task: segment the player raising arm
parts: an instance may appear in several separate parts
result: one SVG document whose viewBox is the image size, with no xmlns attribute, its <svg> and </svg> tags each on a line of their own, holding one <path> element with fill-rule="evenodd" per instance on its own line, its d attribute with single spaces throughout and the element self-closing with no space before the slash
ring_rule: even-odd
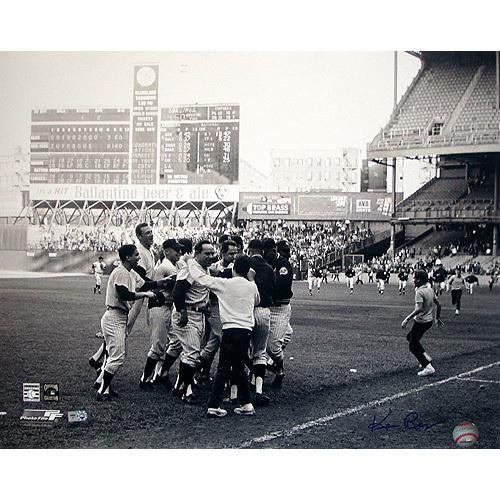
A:
<svg viewBox="0 0 500 500">
<path fill-rule="evenodd" d="M 431 328 L 435 321 L 438 327 L 442 325 L 442 321 L 440 320 L 441 306 L 433 290 L 427 287 L 428 277 L 426 272 L 418 270 L 414 273 L 415 288 L 415 308 L 400 324 L 403 329 L 411 319 L 415 319 L 413 325 L 407 336 L 410 352 L 416 357 L 423 369 L 417 373 L 420 376 L 428 376 L 434 374 L 435 370 L 431 363 L 432 359 L 426 352 L 420 342 L 425 332 Z M 436 312 L 434 320 L 434 306 L 436 306 Z"/>
</svg>

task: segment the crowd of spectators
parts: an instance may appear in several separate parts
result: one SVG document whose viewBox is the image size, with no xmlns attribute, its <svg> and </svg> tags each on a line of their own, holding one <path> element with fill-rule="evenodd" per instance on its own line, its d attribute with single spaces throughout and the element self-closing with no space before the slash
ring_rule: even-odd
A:
<svg viewBox="0 0 500 500">
<path fill-rule="evenodd" d="M 276 240 L 284 239 L 288 241 L 291 247 L 291 260 L 299 265 L 301 261 L 312 259 L 342 250 L 346 253 L 352 252 L 361 245 L 369 244 L 373 237 L 371 230 L 363 225 L 357 225 L 347 220 L 323 224 L 314 223 L 290 224 L 281 221 L 269 223 L 265 222 L 234 226 L 229 223 L 222 223 L 215 227 L 183 225 L 172 227 L 153 225 L 154 230 L 155 244 L 160 245 L 166 238 L 190 238 L 194 240 L 207 239 L 214 242 L 224 233 L 237 234 L 247 242 L 254 238 L 270 237 Z M 135 223 L 119 227 L 113 226 L 56 226 L 29 226 L 28 243 L 30 250 L 44 250 L 56 252 L 61 250 L 109 252 L 117 250 L 121 244 L 134 242 Z"/>
</svg>

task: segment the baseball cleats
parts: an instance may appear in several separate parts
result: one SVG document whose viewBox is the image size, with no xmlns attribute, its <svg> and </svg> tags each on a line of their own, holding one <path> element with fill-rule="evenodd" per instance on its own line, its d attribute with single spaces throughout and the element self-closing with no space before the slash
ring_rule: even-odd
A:
<svg viewBox="0 0 500 500">
<path fill-rule="evenodd" d="M 455 315 L 457 316 L 461 313 L 460 312 L 457 308 L 455 311 Z"/>
<path fill-rule="evenodd" d="M 172 395 L 177 398 L 181 399 L 183 395 L 183 389 L 174 387 L 172 390 Z"/>
<path fill-rule="evenodd" d="M 261 407 L 269 405 L 270 401 L 271 401 L 269 397 L 263 394 L 258 393 L 256 394 L 255 405 L 257 407 Z"/>
<path fill-rule="evenodd" d="M 211 418 L 218 417 L 224 417 L 227 415 L 227 411 L 223 409 L 219 408 L 208 408 L 207 411 L 207 417 Z"/>
<path fill-rule="evenodd" d="M 184 395 L 182 396 L 182 400 L 185 404 L 192 405 L 196 405 L 200 403 L 198 397 L 193 394 L 189 394 L 191 395 Z"/>
<path fill-rule="evenodd" d="M 96 397 L 96 401 L 101 402 L 107 401 L 111 401 L 111 395 L 109 394 L 102 394 L 99 392 L 97 392 Z"/>
<path fill-rule="evenodd" d="M 88 360 L 89 363 L 91 367 L 95 369 L 95 370 L 99 370 L 100 369 L 102 365 L 92 357 L 91 356 Z"/>
<path fill-rule="evenodd" d="M 234 413 L 245 416 L 254 416 L 255 414 L 255 410 L 252 404 L 250 403 L 233 409 Z"/>
<path fill-rule="evenodd" d="M 271 372 L 276 373 L 276 365 L 273 363 L 267 363 L 266 365 L 266 369 Z"/>
<path fill-rule="evenodd" d="M 435 370 L 430 363 L 425 367 L 425 368 L 417 373 L 418 376 L 430 376 L 434 374 L 435 374 Z"/>
<path fill-rule="evenodd" d="M 152 383 L 150 382 L 146 382 L 140 381 L 139 384 L 139 388 L 142 390 L 147 391 L 151 391 L 154 389 Z"/>
<path fill-rule="evenodd" d="M 153 380 L 153 384 L 156 385 L 161 386 L 168 390 L 172 390 L 173 386 L 168 376 L 166 374 L 165 376 L 161 376 L 157 377 Z"/>
<path fill-rule="evenodd" d="M 277 373 L 271 385 L 272 388 L 277 389 L 281 388 L 283 383 L 284 375 L 285 375 L 283 371 L 281 371 Z"/>
</svg>

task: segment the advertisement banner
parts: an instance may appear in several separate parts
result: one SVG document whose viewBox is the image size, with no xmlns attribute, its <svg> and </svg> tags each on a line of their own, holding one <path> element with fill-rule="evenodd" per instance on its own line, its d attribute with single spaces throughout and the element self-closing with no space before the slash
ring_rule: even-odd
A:
<svg viewBox="0 0 500 500">
<path fill-rule="evenodd" d="M 97 200 L 116 201 L 190 201 L 194 202 L 211 201 L 237 202 L 239 198 L 239 185 L 176 185 L 172 186 L 166 185 L 114 185 L 92 184 L 82 185 L 60 184 L 31 184 L 30 189 L 30 200 L 72 200 L 93 201 Z"/>
<path fill-rule="evenodd" d="M 261 219 L 310 220 L 341 220 L 348 219 L 362 221 L 388 221 L 391 216 L 393 206 L 391 193 L 358 193 L 333 191 L 329 192 L 302 193 L 240 193 L 239 214 L 239 219 Z M 402 200 L 402 193 L 396 193 L 396 203 Z"/>
</svg>

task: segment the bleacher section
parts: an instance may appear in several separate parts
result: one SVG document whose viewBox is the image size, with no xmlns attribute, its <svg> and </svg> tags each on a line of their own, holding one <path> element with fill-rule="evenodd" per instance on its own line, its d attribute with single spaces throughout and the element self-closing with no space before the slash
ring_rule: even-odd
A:
<svg viewBox="0 0 500 500">
<path fill-rule="evenodd" d="M 495 66 L 486 66 L 479 81 L 473 91 L 453 127 L 453 131 L 456 138 L 462 135 L 466 135 L 473 130 L 479 133 L 489 133 L 489 131 L 498 131 L 500 120 L 500 111 L 496 109 L 495 87 L 496 83 Z"/>
<path fill-rule="evenodd" d="M 465 178 L 434 178 L 409 197 L 401 202 L 396 208 L 397 213 L 404 214 L 405 212 L 426 211 L 433 209 L 450 209 L 462 195 L 466 194 L 468 187 Z"/>
<path fill-rule="evenodd" d="M 369 151 L 381 151 L 430 147 L 435 146 L 458 146 L 466 144 L 488 144 L 498 142 L 500 135 L 500 113 L 496 108 L 495 89 L 496 81 L 495 64 L 462 66 L 449 62 L 441 62 L 428 65 L 419 72 L 398 105 L 386 127 L 374 139 L 368 147 Z"/>
</svg>

